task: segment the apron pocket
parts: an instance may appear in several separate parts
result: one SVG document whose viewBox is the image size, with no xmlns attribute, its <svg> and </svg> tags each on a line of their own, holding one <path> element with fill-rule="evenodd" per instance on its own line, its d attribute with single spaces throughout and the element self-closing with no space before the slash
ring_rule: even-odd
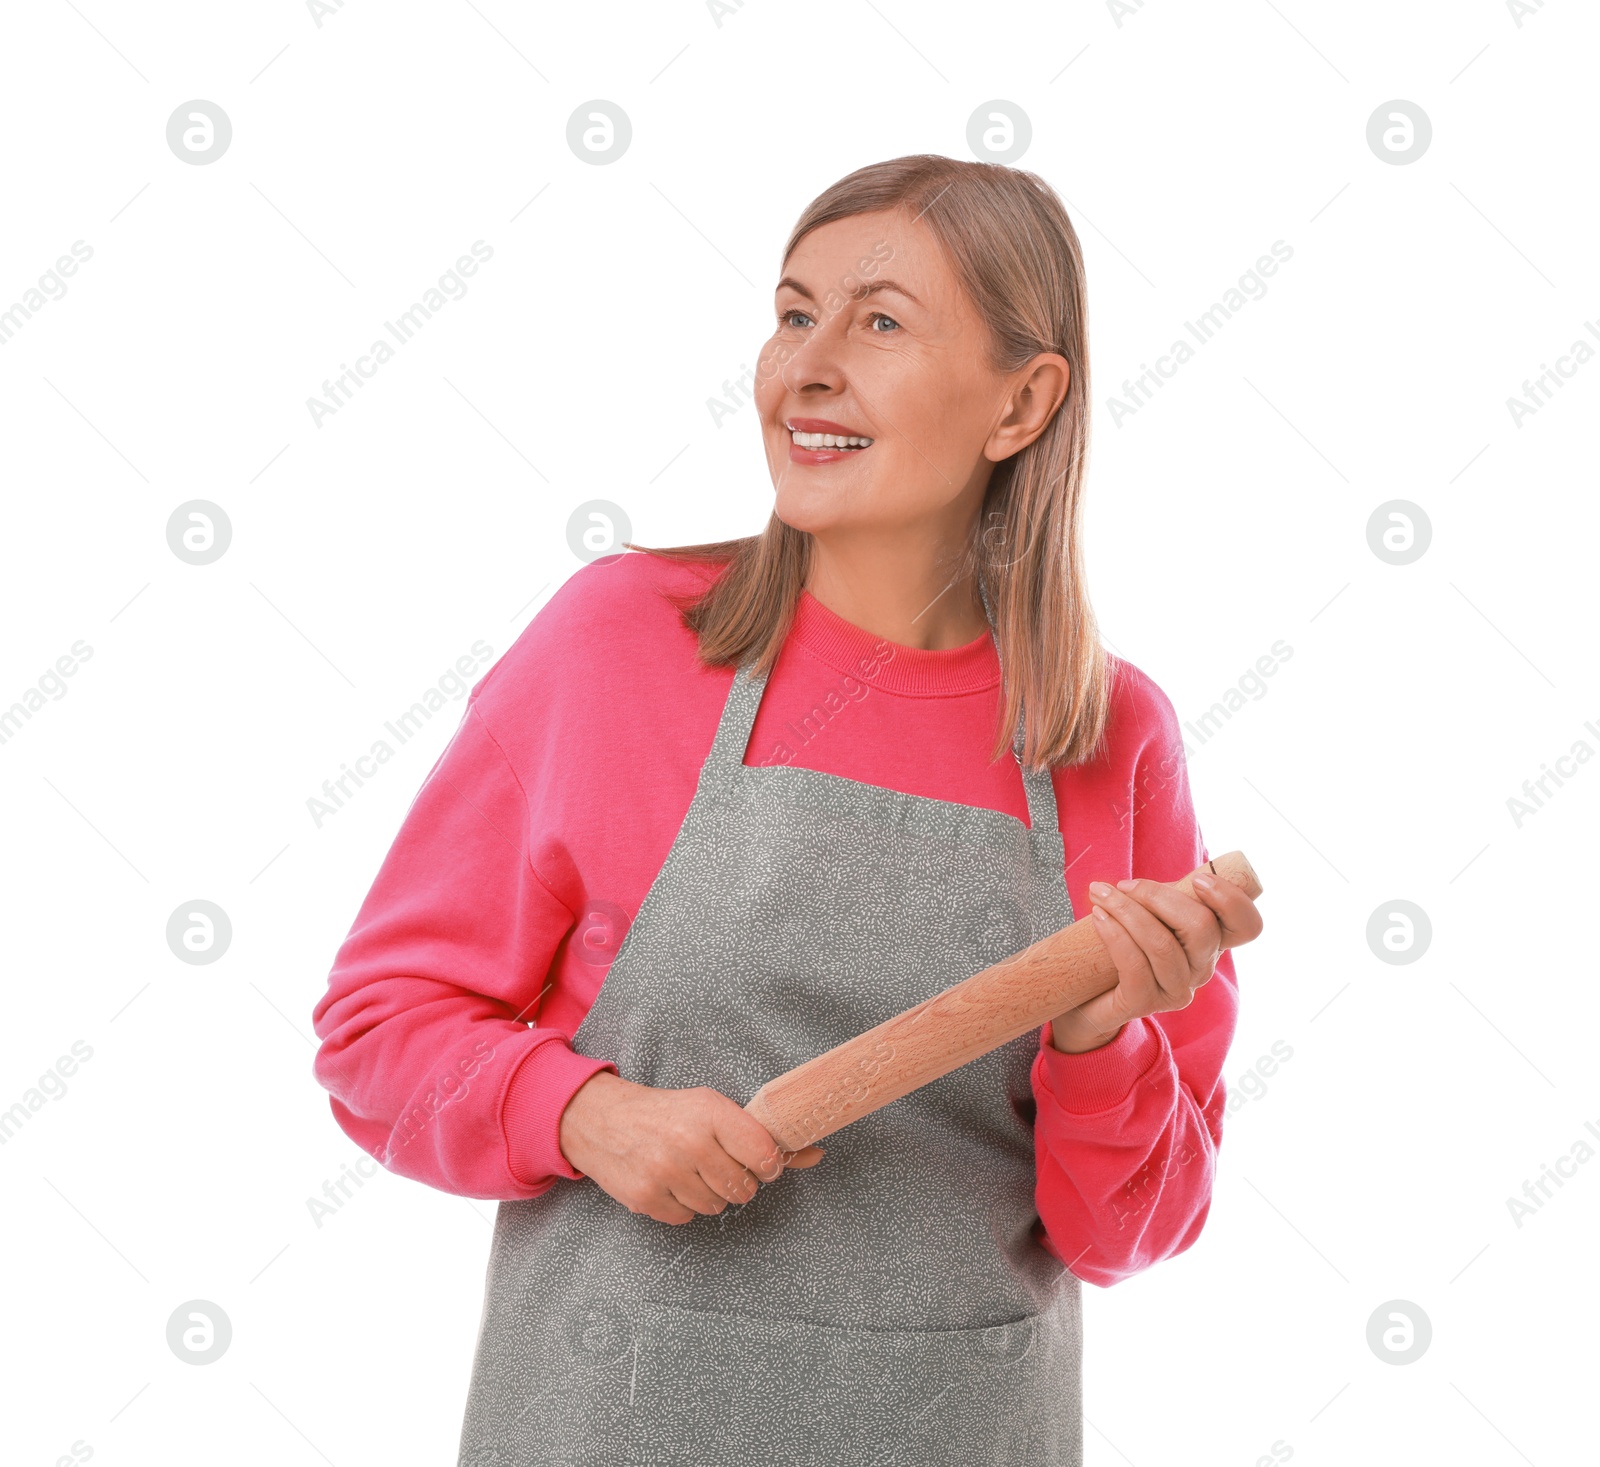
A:
<svg viewBox="0 0 1600 1467">
<path fill-rule="evenodd" d="M 626 1447 L 634 1419 L 631 1387 L 638 1329 L 625 1310 L 587 1306 L 563 1318 L 549 1331 L 518 1333 L 514 1338 L 503 1329 L 487 1336 L 480 1346 L 462 1434 L 457 1467 L 595 1467 L 632 1461 Z"/>
<path fill-rule="evenodd" d="M 1076 1297 L 1065 1295 L 1047 1312 L 986 1328 L 946 1331 L 875 1331 L 690 1309 L 645 1301 L 633 1380 L 633 1425 L 625 1461 L 643 1467 L 899 1467 L 950 1463 L 968 1467 L 1073 1467 L 1081 1461 L 1081 1403 Z"/>
</svg>

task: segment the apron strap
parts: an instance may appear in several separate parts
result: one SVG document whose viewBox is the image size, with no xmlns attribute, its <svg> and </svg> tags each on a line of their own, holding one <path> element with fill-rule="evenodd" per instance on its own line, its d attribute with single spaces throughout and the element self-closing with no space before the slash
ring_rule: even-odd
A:
<svg viewBox="0 0 1600 1467">
<path fill-rule="evenodd" d="M 1031 770 L 1022 766 L 1022 751 L 1025 743 L 1026 711 L 1025 706 L 1020 711 L 1011 749 L 1019 767 L 1028 803 L 1030 829 L 1049 836 L 1059 830 L 1059 816 L 1052 775 L 1049 770 Z M 994 614 L 988 592 L 980 574 L 978 581 L 979 592 L 993 637 Z M 1003 691 L 1004 667 L 1000 656 L 998 638 L 994 637 L 997 661 L 1001 661 Z"/>
<path fill-rule="evenodd" d="M 736 666 L 711 748 L 703 765 L 702 778 L 730 778 L 741 766 L 766 683 L 766 676 L 755 677 L 751 658 Z"/>
</svg>

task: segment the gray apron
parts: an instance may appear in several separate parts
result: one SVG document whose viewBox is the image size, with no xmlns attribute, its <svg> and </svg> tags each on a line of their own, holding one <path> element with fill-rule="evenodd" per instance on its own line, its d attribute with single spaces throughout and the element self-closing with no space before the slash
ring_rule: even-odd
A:
<svg viewBox="0 0 1600 1467">
<path fill-rule="evenodd" d="M 1075 1466 L 1081 1463 L 1081 1284 L 1039 1243 L 1030 1070 L 1040 1039 L 1036 1029 L 825 1138 L 822 1162 L 761 1185 L 752 1200 L 675 1226 L 632 1212 L 589 1180 L 559 1180 L 542 1197 L 499 1203 L 457 1467 L 618 1464 L 700 1467 Z M 613 1060 L 623 1078 L 652 1087 L 712 1087 L 743 1105 L 764 1082 L 1073 921 L 1051 776 L 1023 771 L 1030 825 L 1002 812 L 910 794 L 796 766 L 747 767 L 742 759 L 765 685 L 737 670 L 682 828 L 572 1041 L 576 1053 Z"/>
</svg>

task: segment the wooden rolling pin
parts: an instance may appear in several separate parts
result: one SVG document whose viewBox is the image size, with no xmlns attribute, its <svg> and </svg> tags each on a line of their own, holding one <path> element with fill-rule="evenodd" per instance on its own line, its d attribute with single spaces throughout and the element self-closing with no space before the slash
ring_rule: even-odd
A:
<svg viewBox="0 0 1600 1467">
<path fill-rule="evenodd" d="M 743 1108 L 763 1124 L 780 1147 L 794 1152 L 1114 987 L 1119 980 L 1113 959 L 1090 922 L 1076 921 L 1002 961 L 984 969 L 927 1000 L 764 1084 Z M 1254 900 L 1263 890 L 1246 857 L 1236 850 L 1216 857 L 1172 885 L 1192 896 L 1192 877 L 1206 870 L 1239 886 Z"/>
</svg>

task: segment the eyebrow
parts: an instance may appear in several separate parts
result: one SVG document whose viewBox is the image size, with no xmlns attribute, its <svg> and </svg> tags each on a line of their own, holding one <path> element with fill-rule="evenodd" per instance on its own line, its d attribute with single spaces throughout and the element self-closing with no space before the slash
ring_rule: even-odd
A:
<svg viewBox="0 0 1600 1467">
<path fill-rule="evenodd" d="M 864 283 L 858 289 L 851 291 L 852 299 L 865 299 L 878 292 L 886 290 L 896 291 L 918 305 L 923 305 L 920 299 L 902 285 L 890 280 L 878 280 Z M 815 298 L 804 285 L 792 277 L 786 276 L 778 282 L 776 290 L 780 291 L 786 286 L 792 289 L 804 298 L 814 302 Z"/>
</svg>

